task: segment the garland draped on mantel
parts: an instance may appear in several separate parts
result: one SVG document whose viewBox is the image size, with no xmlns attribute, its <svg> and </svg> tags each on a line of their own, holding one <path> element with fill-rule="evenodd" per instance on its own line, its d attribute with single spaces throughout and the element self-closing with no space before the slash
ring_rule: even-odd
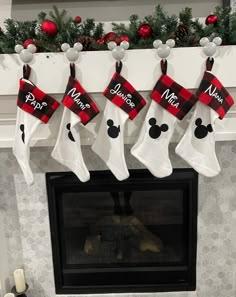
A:
<svg viewBox="0 0 236 297">
<path fill-rule="evenodd" d="M 95 19 L 87 19 L 83 21 L 80 16 L 76 16 L 74 19 L 68 16 L 66 10 L 59 11 L 57 7 L 53 5 L 53 9 L 48 15 L 44 12 L 39 13 L 37 20 L 31 21 L 18 21 L 11 19 L 5 19 L 5 28 L 0 28 L 0 53 L 14 53 L 14 48 L 16 44 L 23 44 L 25 48 L 30 44 L 36 44 L 38 52 L 57 52 L 61 51 L 61 44 L 68 43 L 72 45 L 76 42 L 81 42 L 84 50 L 88 51 L 93 50 L 107 50 L 107 42 L 114 40 L 119 44 L 122 40 L 126 40 L 130 42 L 130 49 L 139 49 L 152 48 L 153 40 L 160 39 L 165 42 L 169 38 L 174 38 L 178 47 L 185 47 L 198 46 L 200 38 L 205 36 L 212 39 L 216 36 L 220 36 L 223 41 L 223 45 L 236 45 L 236 13 L 232 13 L 229 7 L 224 8 L 220 6 L 216 7 L 214 13 L 206 18 L 205 24 L 192 17 L 192 9 L 187 7 L 182 10 L 179 15 L 168 15 L 160 5 L 155 7 L 153 14 L 141 19 L 136 15 L 131 15 L 128 24 L 113 23 L 113 31 L 104 33 L 103 24 L 95 22 Z"/>
</svg>

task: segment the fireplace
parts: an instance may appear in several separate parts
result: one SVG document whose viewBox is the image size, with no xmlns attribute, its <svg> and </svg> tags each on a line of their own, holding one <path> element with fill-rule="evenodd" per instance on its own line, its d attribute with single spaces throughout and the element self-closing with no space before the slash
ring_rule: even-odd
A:
<svg viewBox="0 0 236 297">
<path fill-rule="evenodd" d="M 121 182 L 117 181 L 109 171 L 91 171 L 91 180 L 85 183 L 81 183 L 76 176 L 68 172 L 46 173 L 50 224 L 53 255 L 54 275 L 57 294 L 96 293 L 182 291 L 195 290 L 196 284 L 197 211 L 198 175 L 193 169 L 175 169 L 172 175 L 163 179 L 154 178 L 147 170 L 130 170 L 130 178 Z"/>
</svg>

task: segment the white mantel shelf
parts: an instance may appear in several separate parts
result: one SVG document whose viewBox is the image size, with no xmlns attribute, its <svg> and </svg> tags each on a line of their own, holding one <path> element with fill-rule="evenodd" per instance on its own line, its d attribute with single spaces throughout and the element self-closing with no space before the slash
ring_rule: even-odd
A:
<svg viewBox="0 0 236 297">
<path fill-rule="evenodd" d="M 69 72 L 68 62 L 63 53 L 36 53 L 33 60 L 30 64 L 32 68 L 32 72 L 31 79 L 37 86 L 46 92 L 52 94 L 60 94 L 64 92 Z M 76 63 L 77 67 L 77 77 L 88 92 L 93 93 L 102 92 L 105 88 L 111 77 L 114 71 L 114 60 L 110 51 L 90 51 L 90 52 L 81 52 L 80 57 Z M 123 66 L 122 75 L 126 77 L 139 91 L 151 91 L 160 73 L 160 67 L 159 63 L 160 59 L 157 55 L 155 49 L 147 49 L 145 50 L 128 50 L 123 61 Z M 168 75 L 174 78 L 177 82 L 190 89 L 197 88 L 204 70 L 206 57 L 203 55 L 201 46 L 192 48 L 179 48 L 173 49 L 171 54 L 168 58 Z M 18 80 L 22 75 L 22 63 L 17 54 L 7 55 L 0 55 L 0 75 L 1 79 L 0 90 L 0 95 L 16 95 L 18 91 Z M 236 46 L 224 46 L 219 48 L 215 61 L 213 69 L 213 73 L 221 80 L 225 87 L 236 87 L 236 78 L 234 72 L 236 65 Z"/>
<path fill-rule="evenodd" d="M 0 147 L 12 147 L 14 139 L 14 130 L 16 114 L 16 108 L 15 103 L 18 90 L 18 83 L 19 79 L 22 75 L 22 63 L 17 54 L 6 55 L 0 55 L 0 75 L 1 79 L 0 86 Z M 89 92 L 97 103 L 102 113 L 106 99 L 101 94 L 110 81 L 111 77 L 115 70 L 115 60 L 113 59 L 110 51 L 97 51 L 92 52 L 82 52 L 79 59 L 76 63 L 76 76 L 80 81 L 85 89 Z M 32 71 L 30 79 L 41 89 L 46 92 L 55 96 L 60 101 L 66 86 L 69 74 L 69 63 L 66 59 L 63 53 L 36 53 L 31 63 Z M 130 81 L 137 90 L 143 93 L 144 97 L 150 102 L 148 95 L 153 88 L 160 74 L 160 60 L 156 53 L 156 49 L 148 49 L 144 50 L 128 50 L 123 61 L 123 69 L 121 74 Z M 168 61 L 168 69 L 167 73 L 179 83 L 189 89 L 195 89 L 198 87 L 205 68 L 205 64 L 206 58 L 202 52 L 202 47 L 196 47 L 194 48 L 179 48 L 173 49 Z M 236 78 L 235 74 L 236 64 L 236 46 L 224 46 L 219 48 L 213 68 L 213 73 L 216 75 L 226 88 L 236 88 Z M 60 109 L 52 118 L 48 125 L 42 124 L 34 136 L 32 143 L 33 146 L 50 146 L 54 145 L 57 134 L 61 116 Z M 219 141 L 236 140 L 236 108 L 234 105 L 223 121 L 218 120 L 216 127 L 216 139 Z M 146 112 L 147 108 L 136 117 L 138 118 L 133 121 L 129 121 L 126 131 L 125 143 L 134 143 Z M 178 126 L 174 135 L 173 141 L 179 140 L 187 124 L 187 119 L 184 119 L 182 123 Z M 81 141 L 83 145 L 91 144 L 94 141 L 90 134 L 83 129 L 81 132 Z M 101 118 L 101 114 L 93 120 L 93 129 L 97 128 Z"/>
</svg>

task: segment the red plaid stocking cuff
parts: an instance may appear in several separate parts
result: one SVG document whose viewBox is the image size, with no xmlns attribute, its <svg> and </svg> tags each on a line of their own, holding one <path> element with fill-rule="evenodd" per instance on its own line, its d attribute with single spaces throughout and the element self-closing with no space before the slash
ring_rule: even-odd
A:
<svg viewBox="0 0 236 297">
<path fill-rule="evenodd" d="M 62 102 L 62 104 L 68 108 L 80 117 L 82 123 L 85 125 L 95 117 L 99 112 L 99 111 L 96 105 L 92 100 L 90 97 L 83 88 L 77 79 L 71 76 L 70 76 Z"/>
<path fill-rule="evenodd" d="M 198 90 L 196 94 L 198 97 L 200 101 L 209 106 L 213 109 L 218 113 L 220 118 L 223 119 L 226 114 L 230 108 L 234 103 L 234 100 L 218 79 L 211 73 L 207 71 L 205 71 L 204 75 Z"/>
<path fill-rule="evenodd" d="M 19 107 L 26 112 L 30 113 L 31 114 L 41 120 L 42 122 L 47 123 L 60 104 L 56 100 L 39 89 L 33 84 L 29 83 L 26 79 L 20 79 L 20 86 L 17 101 L 17 106 Z"/>
<path fill-rule="evenodd" d="M 116 105 L 119 107 L 128 114 L 129 114 L 129 118 L 132 120 L 136 117 L 140 110 L 145 106 L 146 102 L 142 96 L 138 93 L 130 83 L 117 72 L 115 72 L 108 86 L 104 91 L 103 94 L 111 101 Z"/>
<path fill-rule="evenodd" d="M 181 86 L 168 76 L 166 74 L 162 74 L 160 78 L 157 82 L 150 96 L 154 100 L 158 103 L 169 112 L 180 120 L 182 120 L 184 117 L 191 109 L 198 99 L 197 97 L 188 90 Z"/>
</svg>

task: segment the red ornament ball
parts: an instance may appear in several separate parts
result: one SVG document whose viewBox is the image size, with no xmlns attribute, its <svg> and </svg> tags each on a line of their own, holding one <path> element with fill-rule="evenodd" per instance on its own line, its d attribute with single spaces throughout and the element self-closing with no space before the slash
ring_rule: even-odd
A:
<svg viewBox="0 0 236 297">
<path fill-rule="evenodd" d="M 95 41 L 99 44 L 104 44 L 105 43 L 104 38 L 100 38 Z"/>
<path fill-rule="evenodd" d="M 76 23 L 81 23 L 82 19 L 80 16 L 76 16 L 74 20 Z"/>
<path fill-rule="evenodd" d="M 103 38 L 105 42 L 116 41 L 114 40 L 118 37 L 116 33 L 114 32 L 108 32 L 110 33 L 105 34 Z"/>
<path fill-rule="evenodd" d="M 23 46 L 25 49 L 29 46 L 27 45 L 31 45 L 32 44 L 36 46 L 36 44 L 34 40 L 32 39 L 28 39 L 24 41 Z"/>
<path fill-rule="evenodd" d="M 116 44 L 119 45 L 120 45 L 121 41 L 121 38 L 119 37 L 118 36 L 115 40 Z"/>
<path fill-rule="evenodd" d="M 214 25 L 215 26 L 217 24 L 218 18 L 216 15 L 210 14 L 212 15 L 207 16 L 205 22 L 206 25 Z"/>
<path fill-rule="evenodd" d="M 144 24 L 140 26 L 138 30 L 138 34 L 143 38 L 146 39 L 144 38 L 149 38 L 151 36 L 152 32 L 152 27 L 148 24 Z"/>
<path fill-rule="evenodd" d="M 125 36 L 121 36 L 120 39 L 121 41 L 125 41 L 130 42 L 130 38 L 128 36 L 124 35 Z"/>
<path fill-rule="evenodd" d="M 58 32 L 58 28 L 56 24 L 52 21 L 48 20 L 46 20 L 42 23 L 41 28 L 41 30 L 48 35 L 53 36 L 55 36 Z"/>
</svg>

